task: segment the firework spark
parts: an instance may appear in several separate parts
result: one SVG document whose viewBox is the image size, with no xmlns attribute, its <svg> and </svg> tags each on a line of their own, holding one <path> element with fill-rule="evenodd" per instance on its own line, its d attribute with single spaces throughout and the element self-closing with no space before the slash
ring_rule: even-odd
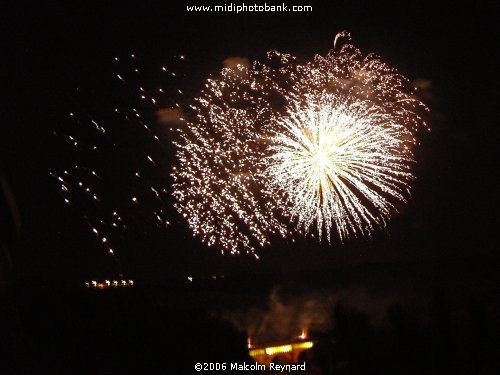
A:
<svg viewBox="0 0 500 375">
<path fill-rule="evenodd" d="M 126 56 L 114 58 L 113 69 L 116 73 L 103 82 L 98 82 L 91 85 L 87 82 L 76 90 L 72 97 L 71 111 L 54 133 L 65 153 L 70 154 L 72 158 L 60 158 L 51 174 L 60 190 L 64 202 L 77 217 L 82 218 L 90 233 L 121 268 L 118 255 L 127 247 L 130 237 L 169 227 L 170 221 L 167 202 L 170 198 L 168 190 L 168 176 L 164 172 L 165 148 L 160 137 L 165 134 L 163 124 L 158 124 L 157 117 L 166 111 L 164 107 L 179 107 L 183 95 L 177 92 L 179 81 L 172 69 L 181 70 L 184 65 L 179 63 L 180 58 L 173 58 L 170 65 L 146 70 L 135 54 Z"/>
<path fill-rule="evenodd" d="M 267 181 L 273 192 L 282 198 L 284 209 L 303 232 L 308 233 L 315 227 L 320 238 L 325 234 L 329 241 L 334 226 L 341 240 L 351 235 L 363 234 L 368 235 L 377 227 L 385 225 L 386 220 L 395 210 L 397 201 L 405 202 L 412 176 L 411 167 L 414 161 L 412 150 L 416 142 L 415 133 L 421 124 L 425 125 L 417 110 L 426 108 L 413 94 L 404 77 L 373 55 L 364 55 L 350 43 L 338 50 L 333 50 L 324 57 L 318 56 L 311 62 L 297 68 L 286 97 L 287 114 L 275 117 L 266 128 L 271 140 L 263 163 Z"/>
</svg>

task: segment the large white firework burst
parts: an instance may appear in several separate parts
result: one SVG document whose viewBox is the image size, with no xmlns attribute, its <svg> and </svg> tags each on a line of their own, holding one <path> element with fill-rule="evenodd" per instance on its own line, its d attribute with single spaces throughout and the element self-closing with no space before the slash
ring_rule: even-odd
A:
<svg viewBox="0 0 500 375">
<path fill-rule="evenodd" d="M 414 161 L 412 149 L 416 141 L 414 135 L 420 124 L 425 125 L 417 111 L 426 108 L 414 95 L 405 78 L 373 55 L 365 55 L 349 43 L 342 48 L 330 52 L 324 57 L 318 56 L 310 63 L 297 67 L 287 98 L 287 113 L 274 118 L 266 128 L 271 141 L 263 162 L 266 180 L 275 195 L 281 197 L 283 208 L 303 232 L 310 233 L 315 227 L 320 238 L 325 234 L 330 241 L 332 228 L 336 229 L 341 240 L 351 235 L 370 234 L 376 227 L 385 225 L 387 219 L 396 209 L 396 202 L 405 202 L 412 177 L 411 168 Z"/>
</svg>

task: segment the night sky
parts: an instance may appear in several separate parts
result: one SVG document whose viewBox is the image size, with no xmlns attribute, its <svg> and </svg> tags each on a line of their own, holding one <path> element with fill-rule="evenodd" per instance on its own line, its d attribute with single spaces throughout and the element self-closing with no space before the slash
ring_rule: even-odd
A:
<svg viewBox="0 0 500 375">
<path fill-rule="evenodd" d="M 14 263 L 14 279 L 21 283 L 37 281 L 78 283 L 90 277 L 106 277 L 121 271 L 143 281 L 154 282 L 194 275 L 227 274 L 249 279 L 257 277 L 309 279 L 323 275 L 337 275 L 349 279 L 361 275 L 391 273 L 397 280 L 426 272 L 438 284 L 453 273 L 475 280 L 498 263 L 498 139 L 494 131 L 498 124 L 497 25 L 493 23 L 493 12 L 486 1 L 444 5 L 439 2 L 396 2 L 392 6 L 376 5 L 368 2 L 336 1 L 315 5 L 312 13 L 267 14 L 263 13 L 187 13 L 184 4 L 165 1 L 154 5 L 131 5 L 126 2 L 108 2 L 56 5 L 41 2 L 1 11 L 0 32 L 3 38 L 1 80 L 4 93 L 0 139 L 0 166 L 12 187 L 22 216 L 22 229 L 11 250 Z M 365 52 L 374 52 L 411 79 L 431 81 L 422 98 L 431 109 L 427 120 L 433 132 L 421 134 L 415 171 L 417 177 L 409 204 L 389 222 L 387 230 L 378 230 L 372 239 L 348 240 L 345 245 L 317 245 L 311 241 L 300 240 L 293 245 L 277 240 L 262 252 L 261 262 L 248 257 L 223 257 L 191 236 L 186 225 L 169 206 L 173 225 L 169 229 L 134 236 L 119 256 L 122 266 L 120 270 L 88 231 L 77 212 L 66 207 L 49 172 L 63 160 L 74 157 L 53 136 L 74 102 L 74 88 L 84 85 L 90 87 L 114 74 L 109 65 L 114 56 L 128 55 L 132 51 L 149 64 L 158 66 L 179 54 L 186 55 L 190 65 L 190 82 L 187 87 L 194 92 L 207 76 L 218 71 L 227 57 L 238 56 L 255 59 L 274 49 L 304 57 L 326 52 L 332 45 L 334 35 L 341 30 L 350 30 L 355 44 Z M 166 143 L 164 165 L 169 165 L 169 147 Z M 105 103 L 106 90 L 94 94 Z"/>
</svg>

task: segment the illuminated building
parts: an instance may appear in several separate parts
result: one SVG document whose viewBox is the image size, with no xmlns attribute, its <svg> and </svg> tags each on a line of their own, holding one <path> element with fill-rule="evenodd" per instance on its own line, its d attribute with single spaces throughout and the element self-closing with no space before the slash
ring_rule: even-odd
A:
<svg viewBox="0 0 500 375">
<path fill-rule="evenodd" d="M 299 362 L 299 356 L 305 351 L 309 350 L 314 346 L 314 342 L 311 340 L 306 340 L 306 335 L 304 330 L 299 338 L 291 340 L 264 344 L 252 344 L 249 337 L 248 342 L 249 354 L 258 364 L 262 364 L 268 367 L 270 363 L 275 362 L 282 364 L 293 364 Z"/>
</svg>

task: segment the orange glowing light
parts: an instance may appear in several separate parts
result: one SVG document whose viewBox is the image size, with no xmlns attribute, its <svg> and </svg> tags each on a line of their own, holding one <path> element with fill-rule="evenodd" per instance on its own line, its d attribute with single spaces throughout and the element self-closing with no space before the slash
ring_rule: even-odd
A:
<svg viewBox="0 0 500 375">
<path fill-rule="evenodd" d="M 299 338 L 303 340 L 306 339 L 307 335 L 307 331 L 306 329 L 302 329 L 301 333 L 299 337 Z"/>
</svg>

